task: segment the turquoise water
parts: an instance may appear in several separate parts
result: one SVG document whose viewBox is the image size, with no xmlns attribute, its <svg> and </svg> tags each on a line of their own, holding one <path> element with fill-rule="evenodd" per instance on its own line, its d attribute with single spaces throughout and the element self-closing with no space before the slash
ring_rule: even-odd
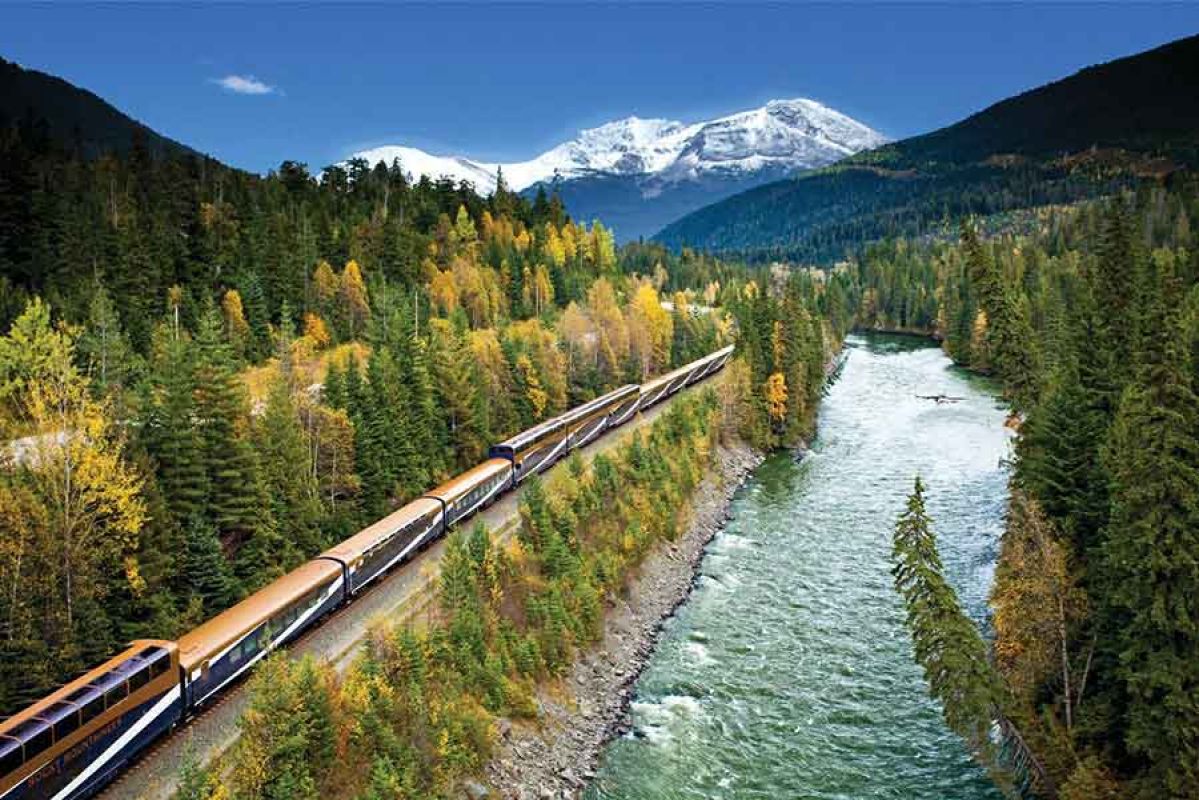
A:
<svg viewBox="0 0 1199 800">
<path fill-rule="evenodd" d="M 983 622 L 1002 525 L 1009 440 L 1004 411 L 987 384 L 954 368 L 940 352 L 921 340 L 892 337 L 853 337 L 842 375 L 824 400 L 814 449 L 797 465 L 789 455 L 775 455 L 759 468 L 734 501 L 732 522 L 710 544 L 696 591 L 668 626 L 637 688 L 630 734 L 609 744 L 587 798 L 920 798 L 954 800 L 1001 797 L 945 725 L 936 705 L 927 698 L 920 669 L 914 662 L 889 571 L 892 527 L 917 472 L 924 478 L 948 576 L 971 614 Z M 960 396 L 960 402 L 939 404 L 915 395 Z"/>
</svg>

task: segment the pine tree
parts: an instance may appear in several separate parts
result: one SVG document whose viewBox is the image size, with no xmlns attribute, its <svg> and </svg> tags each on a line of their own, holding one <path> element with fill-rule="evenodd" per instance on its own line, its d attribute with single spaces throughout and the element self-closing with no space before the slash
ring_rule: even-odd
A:
<svg viewBox="0 0 1199 800">
<path fill-rule="evenodd" d="M 1123 745 L 1131 756 L 1149 762 L 1146 791 L 1153 796 L 1193 797 L 1199 784 L 1199 643 L 1199 541 L 1199 399 L 1195 393 L 1180 318 L 1177 284 L 1170 274 L 1158 274 L 1160 288 L 1146 312 L 1156 331 L 1122 398 L 1112 430 L 1107 460 L 1112 477 L 1111 512 L 1103 548 L 1102 628 L 1108 665 L 1119 682 L 1118 705 L 1123 707 Z"/>
<path fill-rule="evenodd" d="M 156 354 L 151 365 L 148 397 L 144 405 L 147 409 L 147 419 L 143 430 L 144 444 L 155 460 L 157 478 L 168 506 L 177 524 L 181 526 L 191 515 L 204 513 L 208 494 L 208 478 L 205 466 L 203 448 L 196 421 L 196 377 L 191 342 L 185 337 L 176 337 L 165 327 L 160 327 L 156 333 Z"/>
<path fill-rule="evenodd" d="M 119 316 L 107 288 L 97 280 L 92 299 L 89 305 L 88 320 L 79 337 L 78 350 L 92 384 L 100 395 L 113 396 L 128 386 L 138 367 L 138 361 L 130 343 L 122 330 Z"/>
<path fill-rule="evenodd" d="M 180 576 L 181 587 L 185 593 L 200 598 L 206 616 L 212 616 L 228 607 L 234 599 L 233 581 L 228 564 L 224 557 L 216 531 L 200 514 L 193 514 L 185 524 L 185 551 Z"/>
<path fill-rule="evenodd" d="M 285 377 L 281 375 L 271 386 L 261 415 L 255 420 L 253 441 L 261 468 L 261 475 L 284 546 L 297 559 L 316 554 L 324 543 L 320 531 L 322 513 L 312 460 L 312 450 L 300 421 L 297 407 Z"/>
<path fill-rule="evenodd" d="M 325 404 L 334 409 L 344 409 L 347 403 L 345 382 L 347 374 L 333 361 L 328 367 L 323 385 L 322 398 Z"/>
<path fill-rule="evenodd" d="M 469 351 L 461 336 L 448 326 L 440 330 L 434 339 L 433 363 L 437 381 L 437 396 L 446 418 L 450 445 L 454 453 L 456 466 L 462 468 L 478 463 L 484 454 L 488 437 L 484 426 L 482 398 L 479 392 L 479 379 Z"/>
<path fill-rule="evenodd" d="M 234 369 L 232 357 L 222 335 L 220 314 L 211 305 L 202 317 L 196 342 L 199 354 L 196 376 L 196 407 L 202 456 L 208 481 L 207 515 L 223 539 L 237 549 L 254 542 L 245 555 L 254 557 L 248 560 L 239 555 L 239 574 L 245 577 L 253 575 L 273 560 L 268 541 L 274 532 L 260 477 L 256 455 L 251 444 L 248 402 L 245 391 Z"/>
<path fill-rule="evenodd" d="M 946 722 L 987 765 L 994 762 L 989 735 L 999 699 L 999 680 L 987 658 L 986 646 L 976 626 L 962 610 L 952 587 L 945 581 L 930 520 L 925 507 L 923 482 L 918 478 L 895 527 L 893 554 L 895 586 L 906 606 L 908 627 L 913 641 L 916 661 L 923 667 L 930 695 L 941 701 Z"/>
</svg>

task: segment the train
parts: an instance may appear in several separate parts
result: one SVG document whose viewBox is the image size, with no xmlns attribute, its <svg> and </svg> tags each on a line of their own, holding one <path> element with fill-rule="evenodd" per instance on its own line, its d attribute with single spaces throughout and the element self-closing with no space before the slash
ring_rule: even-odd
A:
<svg viewBox="0 0 1199 800">
<path fill-rule="evenodd" d="M 573 451 L 679 391 L 722 369 L 734 351 L 731 345 L 641 385 L 625 385 L 490 447 L 486 461 L 446 482 L 333 547 L 175 640 L 137 640 L 121 653 L 0 723 L 0 800 L 77 800 L 94 796 L 155 740 L 194 717 L 268 654 L 294 640 L 454 527 Z"/>
</svg>

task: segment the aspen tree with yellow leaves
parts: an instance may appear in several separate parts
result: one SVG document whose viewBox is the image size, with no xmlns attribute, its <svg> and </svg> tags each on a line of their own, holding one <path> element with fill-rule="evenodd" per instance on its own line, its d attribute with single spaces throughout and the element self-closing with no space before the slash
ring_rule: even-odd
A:
<svg viewBox="0 0 1199 800">
<path fill-rule="evenodd" d="M 94 634 L 111 627 L 103 602 L 116 591 L 137 594 L 146 588 L 137 562 L 140 536 L 148 514 L 141 494 L 142 478 L 126 458 L 124 438 L 109 417 L 107 404 L 92 397 L 86 380 L 73 365 L 74 341 L 72 331 L 52 328 L 49 307 L 35 299 L 0 342 L 0 398 L 3 402 L 3 431 L 24 434 L 12 443 L 0 477 L 0 553 L 0 589 L 5 599 L 5 636 L 0 645 L 5 705 L 24 700 L 46 680 L 61 679 L 78 671 L 119 644 L 112 636 Z M 20 645 L 37 641 L 50 661 L 28 659 Z"/>
</svg>

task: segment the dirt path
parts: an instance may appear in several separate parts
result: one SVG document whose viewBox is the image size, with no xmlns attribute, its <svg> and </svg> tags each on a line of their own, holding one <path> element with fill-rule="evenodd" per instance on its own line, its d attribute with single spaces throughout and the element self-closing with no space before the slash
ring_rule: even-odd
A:
<svg viewBox="0 0 1199 800">
<path fill-rule="evenodd" d="M 440 539 L 415 560 L 400 568 L 289 648 L 294 657 L 309 655 L 332 662 L 338 670 L 345 670 L 358 652 L 372 621 L 378 618 L 398 621 L 418 615 L 427 605 L 446 543 Z M 159 743 L 104 792 L 103 799 L 132 798 L 139 800 L 169 800 L 176 790 L 179 769 L 189 748 L 195 760 L 205 765 L 226 751 L 238 738 L 237 721 L 248 706 L 251 697 L 244 683 L 230 688 L 217 704 Z M 520 489 L 506 494 L 477 517 L 502 538 L 509 536 L 517 525 Z M 580 452 L 587 460 L 618 445 L 629 433 L 655 421 L 674 400 L 658 404 L 628 424 L 586 445 Z M 693 393 L 723 380 L 724 372 L 685 390 L 677 396 Z M 563 467 L 562 463 L 550 468 L 550 476 Z"/>
</svg>

